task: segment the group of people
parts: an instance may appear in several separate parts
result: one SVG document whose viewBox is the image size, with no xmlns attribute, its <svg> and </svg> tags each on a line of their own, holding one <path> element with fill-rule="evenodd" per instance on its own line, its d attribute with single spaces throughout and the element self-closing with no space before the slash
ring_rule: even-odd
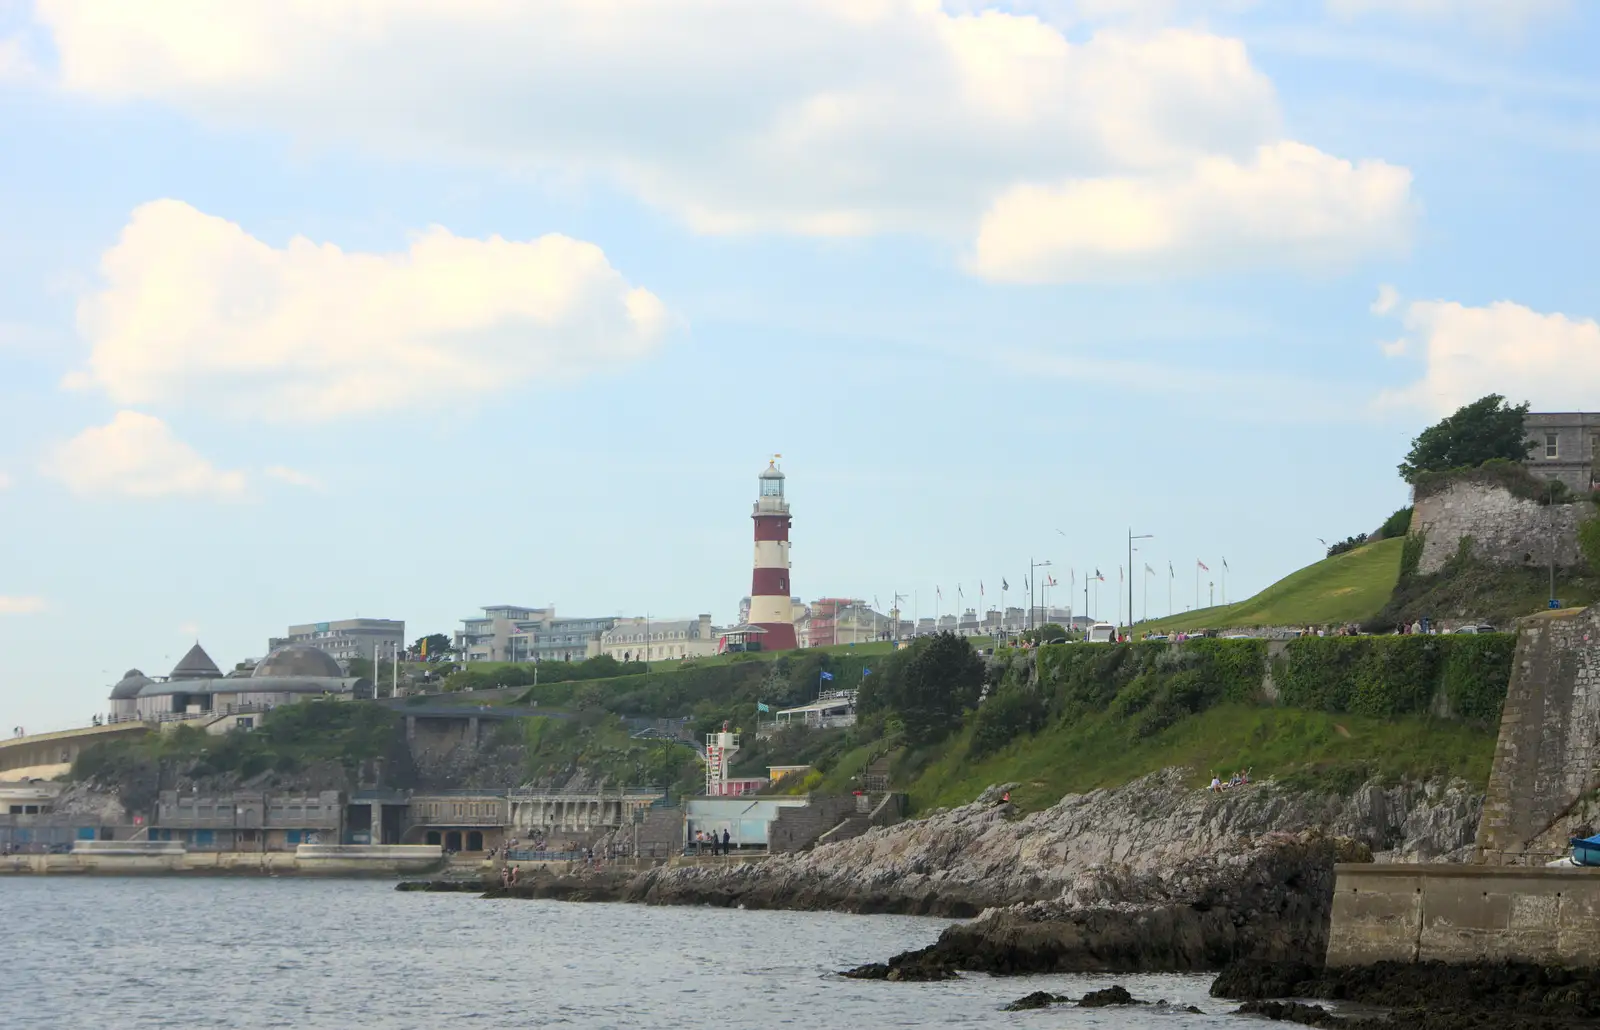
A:
<svg viewBox="0 0 1600 1030">
<path fill-rule="evenodd" d="M 1246 768 L 1236 772 L 1226 781 L 1222 780 L 1215 772 L 1207 789 L 1215 793 L 1220 793 L 1226 790 L 1238 788 L 1250 784 L 1250 769 Z"/>
<path fill-rule="evenodd" d="M 731 835 L 728 830 L 723 829 L 720 839 L 715 831 L 696 831 L 694 839 L 697 855 L 701 852 L 702 847 L 709 844 L 712 855 L 722 854 L 727 855 L 731 853 Z"/>
<path fill-rule="evenodd" d="M 516 885 L 519 881 L 519 867 L 512 865 L 504 865 L 500 871 L 500 879 L 502 888 Z"/>
</svg>

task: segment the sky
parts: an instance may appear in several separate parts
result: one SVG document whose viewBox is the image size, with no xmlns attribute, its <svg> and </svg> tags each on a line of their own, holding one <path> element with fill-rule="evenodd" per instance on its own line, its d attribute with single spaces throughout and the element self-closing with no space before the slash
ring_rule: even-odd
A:
<svg viewBox="0 0 1600 1030">
<path fill-rule="evenodd" d="M 1133 558 L 1136 615 L 1224 599 L 1244 598 L 1408 502 L 1395 467 L 1422 426 L 1490 391 L 1544 410 L 1592 410 L 1600 399 L 1600 214 L 1592 184 L 1600 180 L 1600 6 L 1569 0 L 770 0 L 147 0 L 0 0 L 0 646 L 0 724 L 37 731 L 86 723 L 125 668 L 163 675 L 197 638 L 223 667 L 260 654 L 289 624 L 363 616 L 406 619 L 409 636 L 451 630 L 485 604 L 553 605 L 565 615 L 735 616 L 749 585 L 755 476 L 780 453 L 794 515 L 792 585 L 801 597 L 856 596 L 919 615 L 1018 598 L 1030 561 L 1049 561 L 1059 604 L 1098 569 L 1093 614 L 1113 618 L 1129 533 L 1153 535 Z"/>
</svg>

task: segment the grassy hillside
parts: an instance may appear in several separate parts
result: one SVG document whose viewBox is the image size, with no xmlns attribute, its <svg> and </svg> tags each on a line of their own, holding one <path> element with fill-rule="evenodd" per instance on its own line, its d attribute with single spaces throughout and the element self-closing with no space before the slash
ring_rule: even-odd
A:
<svg viewBox="0 0 1600 1030">
<path fill-rule="evenodd" d="M 1369 619 L 1385 607 L 1398 581 L 1403 538 L 1372 543 L 1318 562 L 1289 575 L 1247 600 L 1231 605 L 1202 609 L 1140 624 L 1139 630 L 1190 630 L 1268 625 L 1338 624 Z"/>
<path fill-rule="evenodd" d="M 1480 785 L 1487 782 L 1496 738 L 1495 730 L 1416 717 L 1387 720 L 1354 715 L 1227 703 L 1185 719 L 1148 738 L 1133 738 L 1110 711 L 1072 722 L 1057 723 L 975 763 L 966 756 L 971 727 L 908 784 L 916 809 L 967 804 L 988 784 L 1019 782 L 1012 799 L 1025 811 L 1048 807 L 1065 794 L 1116 785 L 1165 766 L 1187 766 L 1196 770 L 1195 788 L 1203 787 L 1213 769 L 1222 775 L 1247 767 L 1258 780 L 1272 776 L 1335 789 L 1351 789 L 1374 774 L 1391 778 L 1437 774 L 1458 775 Z"/>
</svg>

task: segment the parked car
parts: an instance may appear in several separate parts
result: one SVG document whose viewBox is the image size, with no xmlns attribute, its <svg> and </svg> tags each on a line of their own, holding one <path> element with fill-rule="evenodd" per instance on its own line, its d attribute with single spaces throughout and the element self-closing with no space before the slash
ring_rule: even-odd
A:
<svg viewBox="0 0 1600 1030">
<path fill-rule="evenodd" d="M 1116 627 L 1110 623 L 1100 622 L 1092 625 L 1088 632 L 1087 642 L 1097 642 L 1102 643 L 1116 641 Z"/>
<path fill-rule="evenodd" d="M 1479 624 L 1475 625 L 1467 625 L 1458 627 L 1450 632 L 1457 634 L 1474 634 L 1493 633 L 1498 631 L 1493 626 L 1486 624 Z"/>
</svg>

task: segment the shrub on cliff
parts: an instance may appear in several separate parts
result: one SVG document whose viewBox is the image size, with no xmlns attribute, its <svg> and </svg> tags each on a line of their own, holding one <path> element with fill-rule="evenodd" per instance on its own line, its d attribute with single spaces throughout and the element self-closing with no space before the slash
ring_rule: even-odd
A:
<svg viewBox="0 0 1600 1030">
<path fill-rule="evenodd" d="M 1385 521 L 1378 531 L 1379 539 L 1392 539 L 1406 536 L 1409 532 L 1413 514 L 1413 507 L 1407 506 L 1396 511 Z"/>
<path fill-rule="evenodd" d="M 1415 485 L 1421 475 L 1465 468 L 1476 468 L 1493 459 L 1519 462 L 1526 458 L 1532 444 L 1523 428 L 1530 404 L 1509 406 L 1502 395 L 1490 394 L 1461 408 L 1417 436 L 1410 451 L 1399 467 L 1401 478 Z"/>
<path fill-rule="evenodd" d="M 974 715 L 974 727 L 968 750 L 969 757 L 976 759 L 989 755 L 1017 739 L 1034 734 L 1046 724 L 1048 717 L 1047 705 L 1038 691 L 1014 686 L 1006 686 L 998 689 L 985 700 Z"/>
<path fill-rule="evenodd" d="M 938 742 L 958 727 L 965 713 L 977 705 L 985 677 L 985 666 L 967 640 L 949 632 L 919 640 L 903 654 L 908 655 L 893 676 L 885 676 L 877 700 L 900 716 L 908 743 L 917 746 Z"/>
<path fill-rule="evenodd" d="M 1600 573 L 1600 517 L 1583 521 L 1578 528 L 1578 544 L 1591 571 Z"/>
<path fill-rule="evenodd" d="M 1441 699 L 1455 717 L 1489 723 L 1497 719 L 1508 687 L 1515 637 L 1509 634 L 1431 636 L 1304 637 L 1288 643 L 1285 660 L 1275 670 L 1281 704 L 1329 712 L 1350 712 L 1380 717 L 1427 713 Z"/>
</svg>

